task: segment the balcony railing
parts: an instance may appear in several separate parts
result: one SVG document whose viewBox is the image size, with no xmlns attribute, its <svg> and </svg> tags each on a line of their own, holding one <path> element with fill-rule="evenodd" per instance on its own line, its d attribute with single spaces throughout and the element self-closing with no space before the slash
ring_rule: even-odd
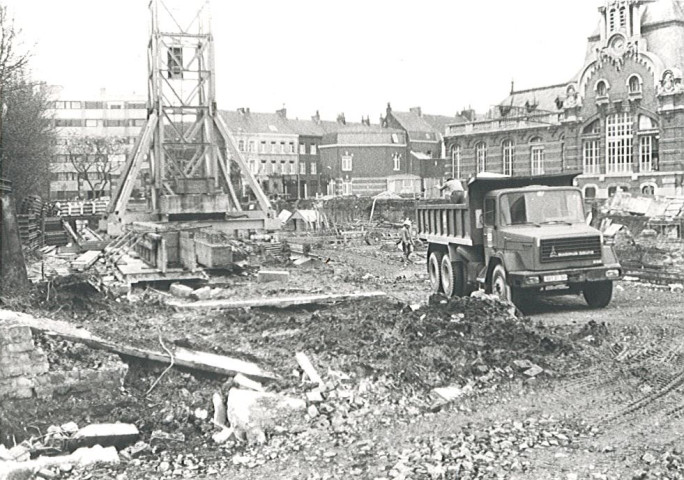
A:
<svg viewBox="0 0 684 480">
<path fill-rule="evenodd" d="M 447 128 L 447 135 L 463 135 L 497 131 L 537 127 L 545 125 L 557 125 L 562 121 L 563 117 L 562 113 L 547 113 L 520 117 L 500 118 L 463 124 L 449 125 Z"/>
</svg>

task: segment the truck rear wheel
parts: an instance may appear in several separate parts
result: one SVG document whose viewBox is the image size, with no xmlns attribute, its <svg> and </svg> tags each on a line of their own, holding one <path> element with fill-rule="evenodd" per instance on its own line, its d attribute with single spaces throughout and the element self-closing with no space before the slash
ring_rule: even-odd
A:
<svg viewBox="0 0 684 480">
<path fill-rule="evenodd" d="M 604 308 L 609 304 L 612 298 L 613 288 L 613 281 L 602 281 L 600 282 L 593 282 L 588 284 L 583 291 L 583 295 L 588 305 L 592 308 Z"/>
<path fill-rule="evenodd" d="M 463 296 L 465 292 L 465 284 L 464 279 L 463 266 L 461 262 L 451 262 L 449 255 L 444 255 L 441 262 L 441 280 L 443 292 L 447 297 L 458 296 Z"/>
<path fill-rule="evenodd" d="M 441 262 L 444 255 L 442 251 L 434 251 L 430 253 L 427 266 L 431 289 L 433 293 L 442 293 L 441 268 Z"/>
</svg>

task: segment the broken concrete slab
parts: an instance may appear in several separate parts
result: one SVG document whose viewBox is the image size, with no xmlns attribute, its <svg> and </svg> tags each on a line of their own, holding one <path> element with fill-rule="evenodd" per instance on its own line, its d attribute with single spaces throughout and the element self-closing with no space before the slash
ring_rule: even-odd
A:
<svg viewBox="0 0 684 480">
<path fill-rule="evenodd" d="M 439 397 L 446 402 L 451 402 L 463 396 L 472 391 L 472 386 L 468 385 L 466 387 L 454 386 L 435 388 L 431 391 Z"/>
<path fill-rule="evenodd" d="M 173 295 L 177 297 L 184 298 L 190 298 L 193 296 L 194 290 L 189 286 L 178 283 L 172 283 L 168 291 Z"/>
<path fill-rule="evenodd" d="M 225 310 L 234 309 L 267 307 L 272 308 L 286 308 L 301 305 L 307 305 L 346 300 L 352 300 L 385 297 L 386 293 L 377 291 L 375 292 L 370 292 L 347 294 L 325 294 L 290 297 L 265 298 L 233 301 L 225 299 L 198 301 L 190 303 L 181 302 L 173 299 L 165 300 L 166 305 L 179 309 L 214 309 Z"/>
<path fill-rule="evenodd" d="M 225 427 L 227 423 L 227 417 L 225 403 L 223 397 L 220 392 L 215 392 L 212 397 L 212 401 L 214 409 L 213 423 L 218 426 Z"/>
<path fill-rule="evenodd" d="M 289 282 L 290 273 L 287 271 L 262 270 L 258 272 L 257 279 L 258 283 L 277 282 Z"/>
<path fill-rule="evenodd" d="M 324 382 L 307 356 L 304 352 L 297 352 L 296 355 L 296 359 L 298 363 L 307 376 L 313 383 L 318 384 L 323 389 Z"/>
<path fill-rule="evenodd" d="M 139 436 L 139 432 L 136 426 L 132 424 L 117 423 L 119 424 L 92 424 L 82 428 L 74 434 L 69 443 L 73 448 L 80 447 L 91 447 L 95 445 L 100 445 L 104 447 L 113 446 L 118 448 L 122 448 L 135 442 Z"/>
<path fill-rule="evenodd" d="M 306 393 L 306 397 L 308 402 L 311 403 L 319 403 L 323 402 L 323 399 L 322 394 L 320 390 L 314 390 Z"/>
<path fill-rule="evenodd" d="M 59 468 L 68 466 L 70 467 L 77 466 L 84 467 L 99 464 L 118 464 L 120 461 L 119 456 L 115 447 L 104 447 L 97 445 L 91 448 L 81 448 L 77 450 L 70 455 L 51 457 L 40 457 L 36 459 L 23 462 L 0 462 L 0 480 L 11 480 L 23 478 L 31 478 L 38 472 L 44 469 L 55 467 Z"/>
<path fill-rule="evenodd" d="M 531 378 L 535 377 L 540 374 L 544 371 L 544 369 L 537 365 L 533 365 L 532 367 L 524 371 L 523 374 Z"/>
<path fill-rule="evenodd" d="M 164 445 L 172 443 L 185 443 L 185 436 L 182 432 L 172 433 L 165 432 L 160 430 L 153 431 L 149 442 L 151 446 L 158 445 Z"/>
<path fill-rule="evenodd" d="M 306 402 L 301 399 L 279 395 L 273 393 L 261 392 L 232 388 L 229 392 L 227 403 L 227 413 L 230 424 L 236 431 L 245 433 L 250 437 L 257 439 L 265 433 L 272 433 L 280 431 L 297 432 L 302 431 L 307 428 L 305 416 L 307 409 Z"/>
<path fill-rule="evenodd" d="M 213 290 L 210 286 L 206 286 L 204 287 L 203 287 L 193 291 L 192 298 L 196 299 L 197 300 L 207 300 L 211 298 L 212 296 Z"/>
</svg>

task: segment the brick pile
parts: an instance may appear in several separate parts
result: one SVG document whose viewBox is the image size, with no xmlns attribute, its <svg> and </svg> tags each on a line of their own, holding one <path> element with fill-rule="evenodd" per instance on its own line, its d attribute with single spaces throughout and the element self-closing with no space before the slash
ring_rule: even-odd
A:
<svg viewBox="0 0 684 480">
<path fill-rule="evenodd" d="M 97 391 L 109 391 L 120 388 L 128 366 L 121 361 L 108 359 L 98 368 L 81 368 L 71 365 L 66 369 L 57 365 L 51 365 L 48 356 L 44 350 L 36 345 L 30 327 L 14 325 L 15 326 L 0 326 L 0 400 L 17 400 L 35 398 L 43 398 Z"/>
</svg>

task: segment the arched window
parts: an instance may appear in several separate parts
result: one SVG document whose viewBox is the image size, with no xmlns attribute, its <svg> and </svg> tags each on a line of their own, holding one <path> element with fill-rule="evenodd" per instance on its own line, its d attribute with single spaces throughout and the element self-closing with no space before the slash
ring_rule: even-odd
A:
<svg viewBox="0 0 684 480">
<path fill-rule="evenodd" d="M 461 145 L 455 145 L 452 147 L 451 158 L 451 177 L 455 179 L 461 179 Z"/>
<path fill-rule="evenodd" d="M 508 139 L 503 142 L 502 145 L 503 172 L 504 175 L 512 175 L 513 173 L 514 144 L 512 140 Z"/>
<path fill-rule="evenodd" d="M 486 172 L 487 150 L 487 145 L 483 142 L 479 142 L 481 143 L 476 144 L 475 148 L 476 166 L 476 172 L 479 173 Z"/>
<path fill-rule="evenodd" d="M 582 133 L 586 135 L 600 134 L 600 120 L 597 119 L 588 125 L 584 128 Z"/>
<path fill-rule="evenodd" d="M 606 119 L 606 132 L 607 160 L 606 173 L 610 174 L 621 173 L 632 173 L 633 139 L 633 127 L 634 119 L 632 115 L 626 112 L 609 115 Z"/>
<path fill-rule="evenodd" d="M 532 175 L 544 175 L 544 147 L 542 143 L 542 139 L 539 137 L 535 137 L 530 140 L 531 170 Z"/>
<path fill-rule="evenodd" d="M 597 82 L 596 87 L 596 93 L 598 97 L 605 97 L 607 94 L 607 83 L 603 80 L 601 80 Z"/>
<path fill-rule="evenodd" d="M 616 9 L 612 7 L 609 11 L 609 28 L 610 32 L 611 32 L 615 31 L 616 27 Z"/>
<path fill-rule="evenodd" d="M 592 199 L 596 198 L 597 192 L 597 191 L 596 187 L 592 185 L 592 186 L 587 185 L 584 189 L 584 195 L 585 199 Z"/>
<path fill-rule="evenodd" d="M 639 172 L 649 172 L 659 170 L 659 133 L 657 121 L 646 115 L 639 115 L 637 125 L 639 165 Z"/>
<path fill-rule="evenodd" d="M 620 27 L 625 29 L 627 22 L 626 14 L 626 10 L 625 6 L 621 6 L 619 12 L 619 17 Z"/>
<path fill-rule="evenodd" d="M 655 185 L 651 184 L 646 184 L 641 187 L 641 193 L 644 195 L 650 196 L 654 196 L 655 194 Z"/>
<path fill-rule="evenodd" d="M 628 90 L 630 94 L 640 93 L 642 88 L 641 86 L 641 82 L 640 78 L 636 75 L 633 75 L 629 78 L 628 83 Z"/>
</svg>

